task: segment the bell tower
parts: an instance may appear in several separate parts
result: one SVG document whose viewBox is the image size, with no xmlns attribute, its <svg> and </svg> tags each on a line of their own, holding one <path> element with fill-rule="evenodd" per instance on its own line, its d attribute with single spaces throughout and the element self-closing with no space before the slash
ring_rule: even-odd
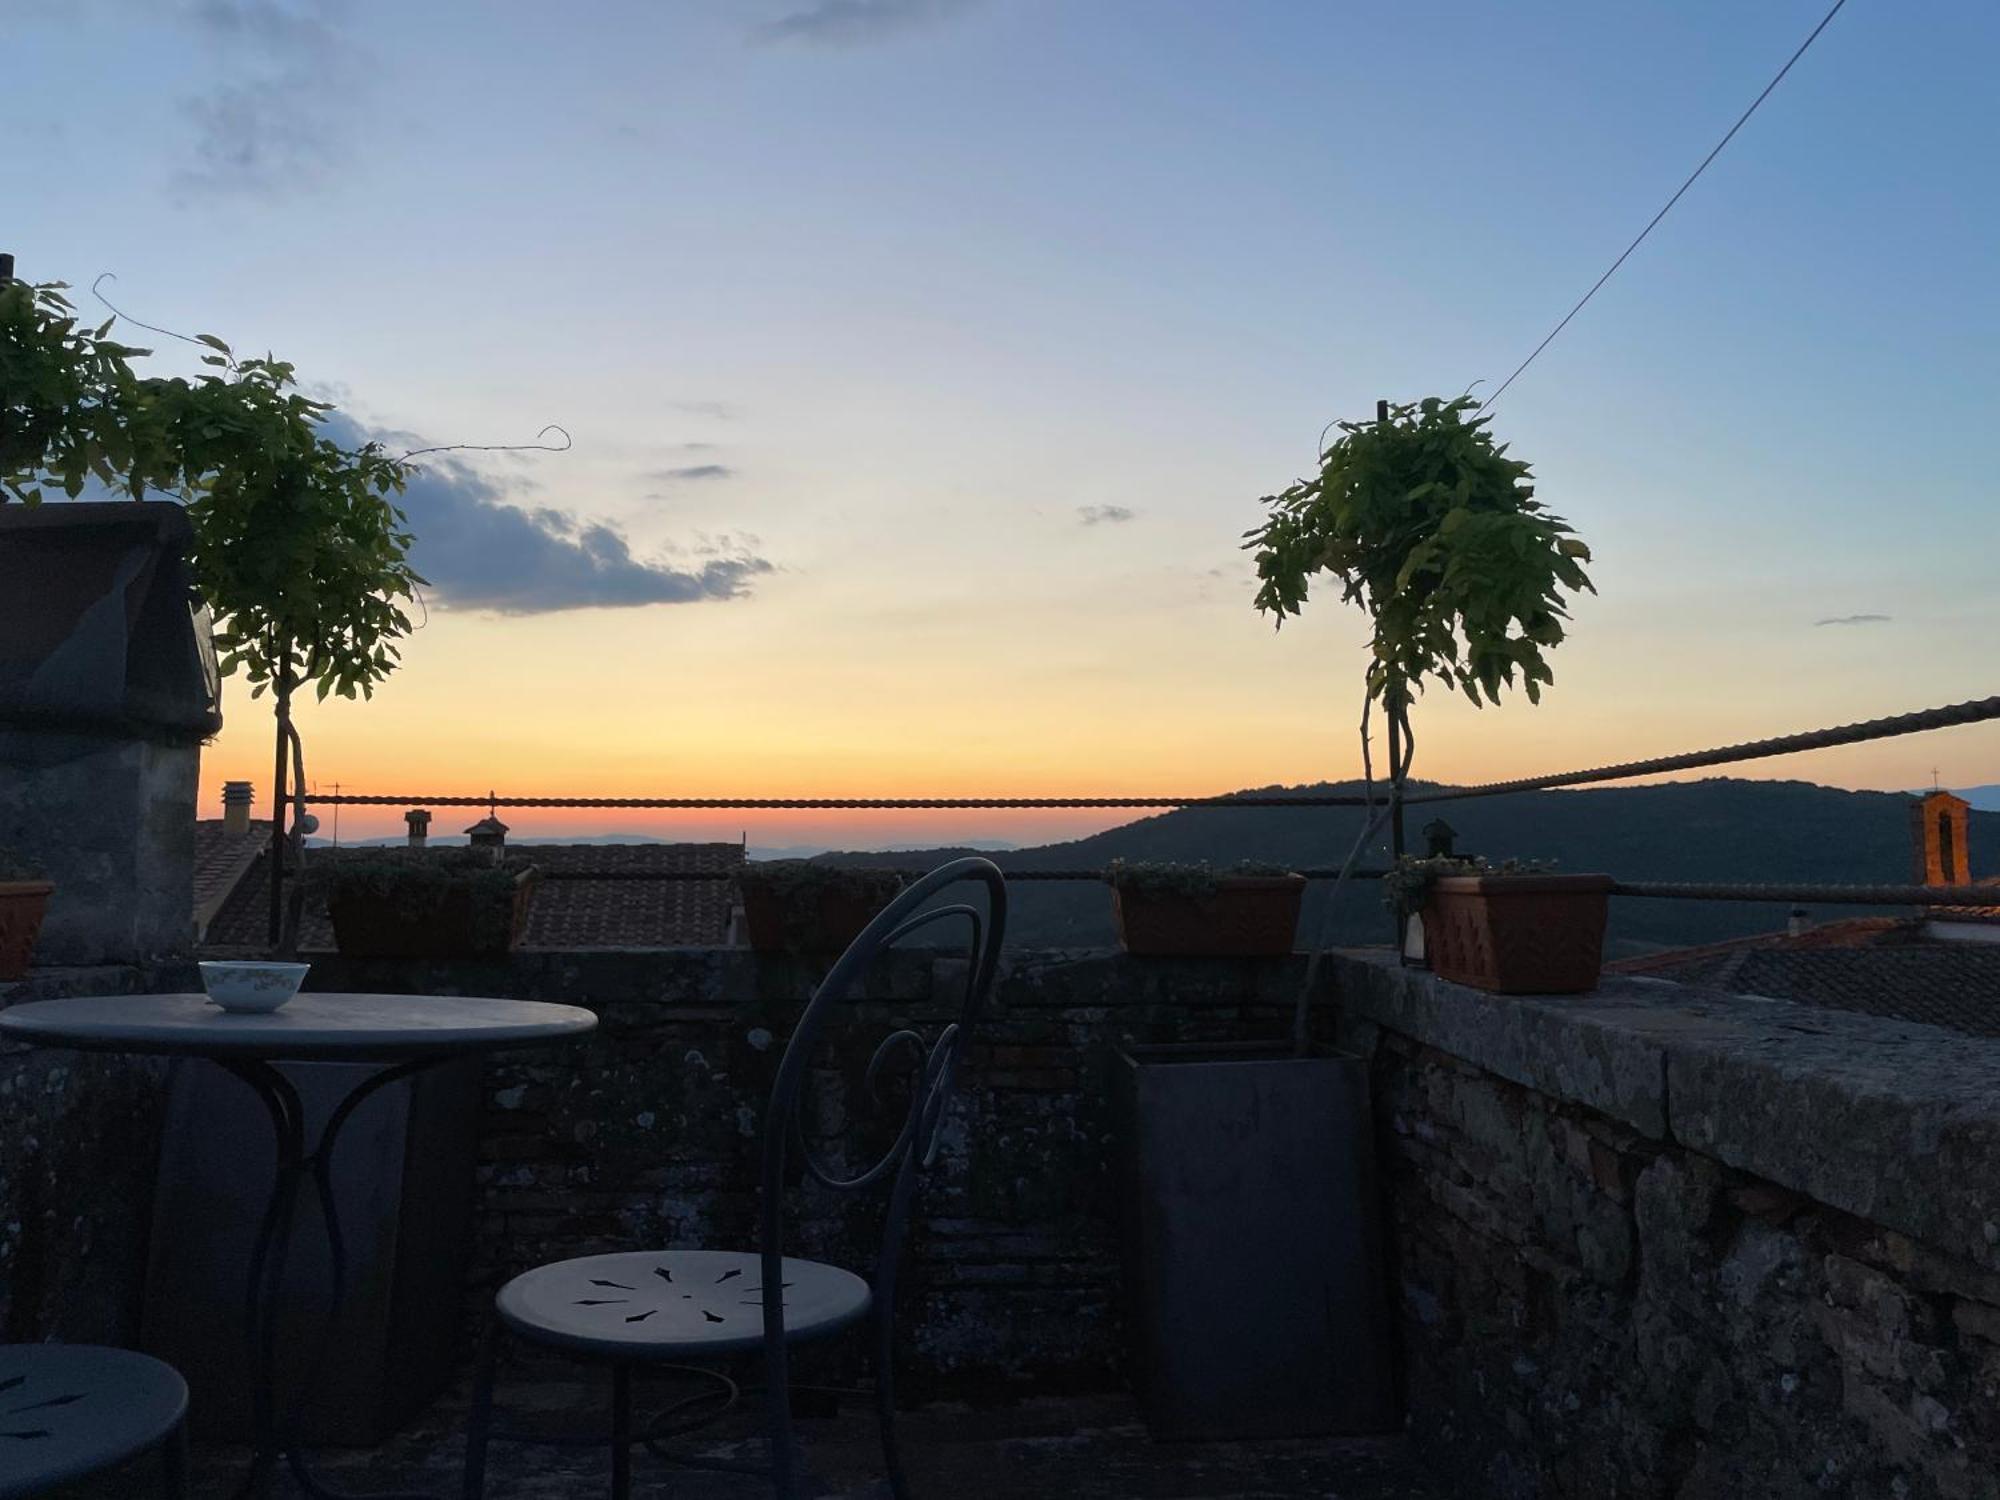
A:
<svg viewBox="0 0 2000 1500">
<path fill-rule="evenodd" d="M 1911 804 L 1914 883 L 1933 886 L 1958 886 L 1972 884 L 1966 845 L 1969 803 L 1949 792 L 1937 789 Z"/>
</svg>

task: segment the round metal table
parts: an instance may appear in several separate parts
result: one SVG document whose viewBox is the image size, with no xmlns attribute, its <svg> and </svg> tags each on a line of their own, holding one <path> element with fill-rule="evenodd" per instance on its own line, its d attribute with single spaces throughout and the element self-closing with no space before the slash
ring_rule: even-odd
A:
<svg viewBox="0 0 2000 1500">
<path fill-rule="evenodd" d="M 240 1494 L 268 1495 L 281 1460 L 309 1495 L 335 1495 L 313 1476 L 284 1416 L 274 1409 L 277 1318 L 297 1196 L 309 1177 L 314 1185 L 330 1252 L 333 1282 L 326 1327 L 330 1331 L 344 1296 L 345 1258 L 331 1178 L 332 1153 L 341 1129 L 357 1107 L 382 1087 L 459 1056 L 577 1037 L 595 1028 L 596 1016 L 582 1008 L 530 1001 L 449 996 L 306 993 L 271 1014 L 226 1013 L 201 994 L 92 996 L 36 1002 L 0 1012 L 0 1038 L 107 1052 L 204 1057 L 253 1088 L 270 1113 L 277 1142 L 277 1170 L 252 1253 L 246 1290 L 246 1322 L 251 1342 L 255 1454 Z M 311 1061 L 371 1062 L 383 1064 L 338 1102 L 315 1143 L 308 1141 L 300 1094 L 276 1064 Z"/>
</svg>

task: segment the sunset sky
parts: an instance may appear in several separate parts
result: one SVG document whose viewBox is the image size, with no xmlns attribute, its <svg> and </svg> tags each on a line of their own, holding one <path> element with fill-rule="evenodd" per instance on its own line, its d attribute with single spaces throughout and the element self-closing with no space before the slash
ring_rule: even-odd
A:
<svg viewBox="0 0 2000 1500">
<path fill-rule="evenodd" d="M 1329 590 L 1280 634 L 1254 612 L 1241 536 L 1267 495 L 1308 471 L 1327 421 L 1504 378 L 1654 213 L 1826 10 L 1826 0 L 1350 4 L 1263 0 L 718 0 L 396 4 L 383 0 L 0 0 L 10 64 L 0 103 L 0 241 L 28 280 L 93 281 L 133 316 L 285 356 L 363 432 L 403 445 L 524 442 L 559 422 L 572 450 L 433 462 L 408 495 L 428 615 L 375 700 L 302 711 L 310 778 L 323 790 L 600 795 L 1185 794 L 1355 775 L 1363 621 Z M 1495 426 L 1598 555 L 1546 703 L 1480 711 L 1435 692 L 1418 709 L 1420 776 L 1478 781 L 1728 742 L 1988 695 L 2000 630 L 1993 404 L 2000 378 L 2000 114 L 1991 107 L 2000 10 L 1988 0 L 1855 0 L 1637 255 L 1497 405 Z M 1043 838 L 1123 819 L 506 813 L 517 829 L 838 843 Z M 2000 728 L 1988 726 L 1749 766 L 1743 773 L 1892 788 L 2000 782 Z M 230 777 L 269 779 L 270 716 L 233 682 L 202 780 L 205 813 Z M 343 837 L 401 828 L 394 811 L 342 814 Z"/>
</svg>

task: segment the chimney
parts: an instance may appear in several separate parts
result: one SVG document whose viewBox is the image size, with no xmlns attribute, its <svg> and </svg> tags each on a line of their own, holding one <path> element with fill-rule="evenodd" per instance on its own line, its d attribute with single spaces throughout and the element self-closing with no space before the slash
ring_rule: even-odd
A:
<svg viewBox="0 0 2000 1500">
<path fill-rule="evenodd" d="M 1939 887 L 1971 884 L 1966 845 L 1969 803 L 1947 791 L 1935 790 L 1912 804 L 1914 883 Z"/>
<path fill-rule="evenodd" d="M 420 849 L 426 847 L 428 822 L 432 819 L 429 810 L 411 809 L 404 814 L 408 828 L 408 847 Z"/>
<path fill-rule="evenodd" d="M 1810 930 L 1814 924 L 1806 908 L 1795 906 L 1790 910 L 1787 927 L 1787 936 L 1797 938 Z"/>
<path fill-rule="evenodd" d="M 223 819 L 225 831 L 231 834 L 245 834 L 251 829 L 250 810 L 254 795 L 253 783 L 245 780 L 225 781 L 222 790 Z"/>
<path fill-rule="evenodd" d="M 494 815 L 490 815 L 466 829 L 471 847 L 476 850 L 485 850 L 496 863 L 504 856 L 505 839 L 509 827 Z"/>
</svg>

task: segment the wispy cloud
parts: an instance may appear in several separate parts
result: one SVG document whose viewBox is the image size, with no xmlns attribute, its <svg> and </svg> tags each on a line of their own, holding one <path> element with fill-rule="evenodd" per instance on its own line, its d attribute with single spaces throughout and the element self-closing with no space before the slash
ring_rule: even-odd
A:
<svg viewBox="0 0 2000 1500">
<path fill-rule="evenodd" d="M 652 470 L 641 476 L 645 480 L 656 483 L 674 483 L 696 481 L 720 480 L 734 477 L 737 471 L 730 466 L 718 463 L 705 463 L 695 465 Z"/>
<path fill-rule="evenodd" d="M 1077 507 L 1077 513 L 1083 526 L 1095 526 L 1103 524 L 1120 524 L 1132 521 L 1136 516 L 1136 512 L 1129 508 L 1118 505 L 1088 505 Z"/>
<path fill-rule="evenodd" d="M 753 30 L 753 37 L 768 42 L 789 42 L 830 47 L 852 47 L 873 44 L 946 19 L 971 7 L 975 0 L 815 0 Z"/>
<path fill-rule="evenodd" d="M 752 551 L 752 538 L 697 538 L 686 563 L 635 556 L 627 538 L 614 528 L 548 505 L 513 503 L 509 488 L 456 459 L 425 459 L 400 499 L 415 538 L 413 561 L 443 607 L 520 614 L 550 613 L 577 609 L 730 600 L 746 596 L 755 577 L 774 571 L 772 563 Z M 329 437 L 355 446 L 373 436 L 341 416 L 328 423 Z"/>
<path fill-rule="evenodd" d="M 1814 622 L 1815 627 L 1864 625 L 1890 622 L 1894 618 L 1888 614 L 1872 613 L 1859 613 L 1820 619 Z"/>
<path fill-rule="evenodd" d="M 717 400 L 683 400 L 667 403 L 671 408 L 688 414 L 724 421 L 734 420 L 739 414 L 738 408 L 731 403 Z"/>
<path fill-rule="evenodd" d="M 276 196 L 318 184 L 343 154 L 339 123 L 353 113 L 367 77 L 359 48 L 337 25 L 338 0 L 194 0 L 179 11 L 189 26 L 218 55 L 217 82 L 205 92 L 184 99 L 181 106 L 194 128 L 192 161 L 175 178 L 182 191 L 195 195 L 244 194 Z"/>
</svg>

